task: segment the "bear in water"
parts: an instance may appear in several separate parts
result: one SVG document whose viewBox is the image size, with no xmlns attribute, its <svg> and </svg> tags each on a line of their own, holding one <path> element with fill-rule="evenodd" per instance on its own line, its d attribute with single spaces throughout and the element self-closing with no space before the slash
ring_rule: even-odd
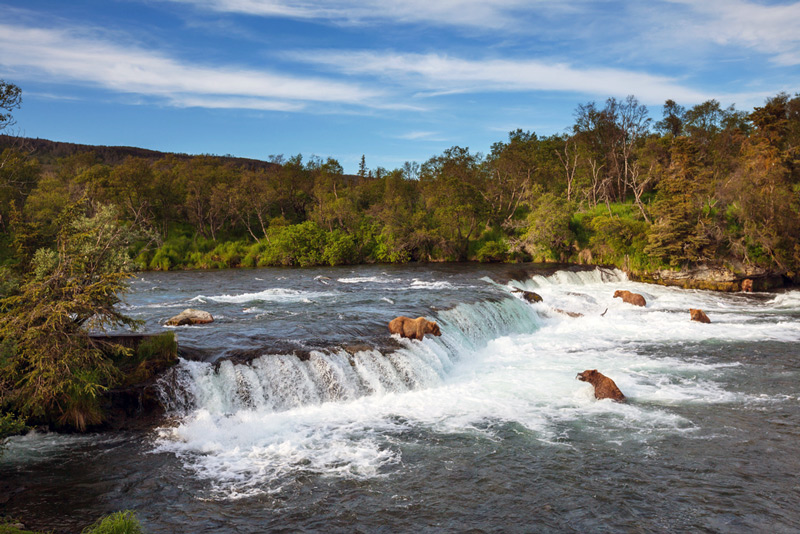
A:
<svg viewBox="0 0 800 534">
<path fill-rule="evenodd" d="M 711 322 L 707 315 L 700 309 L 689 309 L 690 313 L 691 321 L 694 321 L 704 323 L 711 323 Z"/>
<path fill-rule="evenodd" d="M 441 332 L 439 327 L 436 322 L 429 321 L 423 317 L 419 317 L 415 319 L 403 316 L 399 316 L 389 322 L 389 330 L 391 334 L 398 334 L 403 337 L 413 339 L 422 340 L 425 334 L 430 334 L 436 336 L 441 336 Z"/>
<path fill-rule="evenodd" d="M 620 402 L 625 401 L 625 397 L 616 385 L 613 380 L 600 373 L 596 370 L 587 370 L 577 375 L 576 378 L 582 381 L 591 383 L 594 387 L 596 399 L 604 399 L 608 398 Z"/>
<path fill-rule="evenodd" d="M 645 307 L 646 306 L 646 302 L 643 296 L 626 290 L 617 290 L 614 294 L 614 298 L 620 297 L 625 302 L 633 305 Z"/>
</svg>

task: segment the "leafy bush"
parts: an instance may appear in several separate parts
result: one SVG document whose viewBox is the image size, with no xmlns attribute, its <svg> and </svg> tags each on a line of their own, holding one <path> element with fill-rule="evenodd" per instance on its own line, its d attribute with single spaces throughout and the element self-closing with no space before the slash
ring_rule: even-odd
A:
<svg viewBox="0 0 800 534">
<path fill-rule="evenodd" d="M 476 254 L 476 259 L 481 262 L 499 262 L 507 260 L 509 248 L 505 240 L 500 239 L 498 240 L 485 242 L 479 249 Z"/>
<path fill-rule="evenodd" d="M 114 513 L 104 518 L 83 530 L 81 534 L 142 534 L 143 530 L 134 512 L 129 510 Z"/>
<path fill-rule="evenodd" d="M 573 205 L 555 194 L 549 192 L 540 195 L 528 217 L 529 226 L 522 239 L 523 248 L 536 260 L 557 261 L 565 259 L 576 236 L 570 227 L 570 222 L 574 209 Z"/>
</svg>

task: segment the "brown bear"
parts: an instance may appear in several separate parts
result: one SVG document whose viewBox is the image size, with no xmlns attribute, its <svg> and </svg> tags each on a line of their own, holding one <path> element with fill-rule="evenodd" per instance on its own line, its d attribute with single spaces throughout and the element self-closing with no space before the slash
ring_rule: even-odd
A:
<svg viewBox="0 0 800 534">
<path fill-rule="evenodd" d="M 691 318 L 692 322 L 693 321 L 704 323 L 712 323 L 708 317 L 702 310 L 698 309 L 689 309 Z"/>
<path fill-rule="evenodd" d="M 594 386 L 595 397 L 598 399 L 604 399 L 608 398 L 620 402 L 625 401 L 625 397 L 616 385 L 613 380 L 600 373 L 596 370 L 587 370 L 577 375 L 576 378 L 581 381 L 588 382 Z"/>
<path fill-rule="evenodd" d="M 752 292 L 753 290 L 753 280 L 748 278 L 741 281 L 741 290 L 744 292 Z"/>
<path fill-rule="evenodd" d="M 436 322 L 429 321 L 423 317 L 418 317 L 417 319 L 413 319 L 403 316 L 399 316 L 388 323 L 389 330 L 391 334 L 398 334 L 403 337 L 413 339 L 422 340 L 425 334 L 430 334 L 436 336 L 441 336 L 441 332 L 439 327 Z"/>
<path fill-rule="evenodd" d="M 614 298 L 621 297 L 624 302 L 634 305 L 643 307 L 646 306 L 646 302 L 643 296 L 626 290 L 617 290 L 614 294 Z"/>
</svg>

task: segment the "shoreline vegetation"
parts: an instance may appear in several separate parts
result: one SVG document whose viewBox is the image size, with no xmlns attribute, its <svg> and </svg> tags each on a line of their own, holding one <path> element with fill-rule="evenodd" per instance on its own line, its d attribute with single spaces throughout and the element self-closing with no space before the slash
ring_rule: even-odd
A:
<svg viewBox="0 0 800 534">
<path fill-rule="evenodd" d="M 619 267 L 635 280 L 694 288 L 730 291 L 771 289 L 800 279 L 800 96 L 780 93 L 749 113 L 710 100 L 687 109 L 668 99 L 657 122 L 634 96 L 578 105 L 568 133 L 544 136 L 518 129 L 484 155 L 456 145 L 420 164 L 408 161 L 399 169 L 369 168 L 363 156 L 357 174 L 346 174 L 335 158 L 271 156 L 267 162 L 226 156 L 167 154 L 130 147 L 95 147 L 0 135 L 0 440 L 28 424 L 78 431 L 110 424 L 110 392 L 127 390 L 141 404 L 136 388 L 176 361 L 174 339 L 155 339 L 139 345 L 102 341 L 92 334 L 138 325 L 116 308 L 134 271 L 278 266 L 295 267 L 420 262 L 552 262 Z M 0 132 L 14 123 L 10 112 L 22 105 L 20 88 L 0 80 Z"/>
<path fill-rule="evenodd" d="M 738 290 L 742 279 L 762 280 L 761 289 L 800 279 L 800 97 L 781 93 L 750 113 L 722 108 L 714 99 L 686 110 L 671 100 L 664 105 L 662 119 L 655 123 L 635 97 L 577 106 L 570 133 L 543 137 L 519 129 L 484 155 L 455 146 L 421 164 L 407 162 L 401 169 L 368 169 L 364 157 L 357 175 L 347 175 L 335 159 L 272 156 L 267 163 L 230 157 L 165 154 L 126 147 L 92 147 L 0 136 L 0 266 L 17 271 L 28 269 L 35 251 L 55 241 L 59 214 L 68 206 L 82 200 L 86 215 L 111 206 L 119 224 L 140 233 L 129 245 L 137 270 L 205 269 L 274 266 L 354 265 L 368 263 L 443 262 L 551 262 L 614 265 L 640 280 L 722 290 Z"/>
</svg>

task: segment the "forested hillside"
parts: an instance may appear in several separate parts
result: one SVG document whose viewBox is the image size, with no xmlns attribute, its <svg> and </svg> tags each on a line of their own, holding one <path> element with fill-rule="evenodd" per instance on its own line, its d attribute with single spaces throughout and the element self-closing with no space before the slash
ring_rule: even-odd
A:
<svg viewBox="0 0 800 534">
<path fill-rule="evenodd" d="M 122 222 L 148 234 L 131 250 L 142 269 L 222 268 L 244 266 L 342 264 L 421 261 L 574 261 L 615 264 L 635 273 L 700 264 L 752 265 L 796 276 L 800 261 L 800 96 L 778 94 L 750 113 L 722 107 L 715 99 L 687 109 L 668 100 L 658 121 L 634 98 L 579 105 L 566 134 L 545 136 L 517 129 L 483 155 L 457 145 L 421 164 L 407 163 L 400 169 L 368 169 L 364 160 L 357 176 L 346 176 L 336 159 L 274 156 L 267 162 L 222 157 L 163 154 L 131 148 L 91 147 L 6 138 L 0 162 L 0 257 L 4 263 L 28 263 L 34 250 L 54 240 L 59 212 L 84 197 L 94 209 L 111 204 Z"/>
</svg>

